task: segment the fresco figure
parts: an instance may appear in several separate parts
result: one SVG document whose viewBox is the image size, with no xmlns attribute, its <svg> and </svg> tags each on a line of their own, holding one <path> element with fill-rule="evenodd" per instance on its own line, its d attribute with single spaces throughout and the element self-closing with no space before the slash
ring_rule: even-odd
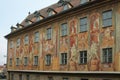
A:
<svg viewBox="0 0 120 80">
<path fill-rule="evenodd" d="M 90 68 L 89 66 L 90 70 L 93 70 L 94 71 L 99 69 L 99 65 L 98 67 L 99 61 L 99 14 L 97 13 L 93 13 L 92 15 L 91 13 L 90 20 L 90 49 L 89 53 L 90 51 L 89 56 L 88 60 L 89 58 L 88 62 L 89 61 Z"/>
<path fill-rule="evenodd" d="M 76 41 L 77 43 L 76 38 L 77 37 L 76 30 L 77 26 L 76 19 L 72 19 L 74 20 L 71 20 L 69 24 L 70 24 L 70 57 L 69 62 L 70 66 L 70 70 L 76 70 L 77 69 L 76 65 L 77 61 L 77 46 L 75 45 L 77 45 Z"/>
</svg>

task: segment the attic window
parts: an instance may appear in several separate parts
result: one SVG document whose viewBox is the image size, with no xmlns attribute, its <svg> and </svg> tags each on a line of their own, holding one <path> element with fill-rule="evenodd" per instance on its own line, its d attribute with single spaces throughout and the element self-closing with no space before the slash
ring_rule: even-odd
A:
<svg viewBox="0 0 120 80">
<path fill-rule="evenodd" d="M 65 5 L 64 6 L 63 10 L 67 10 L 69 7 L 67 4 Z"/>
<path fill-rule="evenodd" d="M 28 25 L 29 25 L 33 23 L 31 20 L 27 19 L 25 21 L 27 26 Z"/>
<path fill-rule="evenodd" d="M 57 13 L 54 9 L 50 8 L 48 8 L 47 13 L 48 11 L 48 16 L 51 16 Z"/>
<path fill-rule="evenodd" d="M 83 4 L 89 1 L 90 0 L 80 0 L 80 4 Z"/>
<path fill-rule="evenodd" d="M 36 21 L 39 21 L 44 18 L 40 13 L 41 12 L 35 11 L 34 14 L 35 19 L 36 17 Z"/>
<path fill-rule="evenodd" d="M 53 11 L 49 11 L 51 12 L 48 12 L 48 16 L 49 16 L 53 15 Z"/>
</svg>

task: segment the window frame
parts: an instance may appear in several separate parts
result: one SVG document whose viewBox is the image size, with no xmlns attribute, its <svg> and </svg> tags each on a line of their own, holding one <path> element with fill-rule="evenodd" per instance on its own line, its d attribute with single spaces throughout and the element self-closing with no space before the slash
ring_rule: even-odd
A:
<svg viewBox="0 0 120 80">
<path fill-rule="evenodd" d="M 45 61 L 47 66 L 50 66 L 51 64 L 52 58 L 51 54 L 47 54 L 45 57 Z"/>
<path fill-rule="evenodd" d="M 68 60 L 67 62 L 67 60 L 68 56 L 67 58 L 67 53 L 61 53 L 61 58 L 60 56 L 61 61 L 60 59 L 61 63 L 59 64 L 63 65 L 67 65 Z"/>
<path fill-rule="evenodd" d="M 113 61 L 113 48 L 103 48 L 102 51 L 102 63 L 112 63 Z M 108 51 L 109 50 L 111 51 Z M 108 53 L 105 53 L 106 52 Z"/>
<path fill-rule="evenodd" d="M 34 34 L 34 41 L 35 43 L 39 42 L 39 31 L 36 31 Z"/>
<path fill-rule="evenodd" d="M 20 40 L 21 42 L 20 38 L 17 38 L 17 41 L 16 44 L 18 48 L 20 45 Z"/>
<path fill-rule="evenodd" d="M 85 51 L 80 51 L 79 54 L 79 64 L 87 64 L 87 50 L 83 50 Z M 82 56 L 81 57 L 81 55 L 82 55 Z"/>
<path fill-rule="evenodd" d="M 12 58 L 10 58 L 9 66 L 12 66 Z"/>
<path fill-rule="evenodd" d="M 113 18 L 113 10 L 111 9 L 107 10 L 106 10 L 102 12 L 102 22 L 103 28 L 107 27 L 111 27 L 113 24 L 112 20 Z M 111 13 L 110 12 L 111 16 L 107 18 L 104 18 L 105 13 L 107 16 L 107 12 L 109 14 L 110 11 Z M 109 21 L 110 19 L 111 23 L 110 24 L 106 24 L 105 26 L 105 21 Z"/>
<path fill-rule="evenodd" d="M 79 24 L 80 24 L 79 28 L 79 32 L 87 32 L 88 30 L 88 17 L 86 16 L 82 17 L 79 19 Z M 84 23 L 82 23 L 84 19 L 85 20 L 87 21 Z M 82 31 L 82 29 L 83 29 L 83 30 Z"/>
<path fill-rule="evenodd" d="M 62 23 L 61 26 L 61 36 L 63 37 L 68 35 L 68 24 L 66 23 Z"/>
<path fill-rule="evenodd" d="M 47 40 L 51 40 L 52 38 L 52 28 L 50 27 L 51 28 L 47 28 L 46 34 Z"/>
<path fill-rule="evenodd" d="M 12 39 L 10 42 L 10 48 L 13 48 L 13 44 L 14 44 Z"/>
<path fill-rule="evenodd" d="M 24 57 L 24 66 L 27 66 L 28 64 L 28 57 Z"/>
<path fill-rule="evenodd" d="M 34 56 L 34 66 L 38 66 L 38 60 L 39 62 L 38 57 L 38 56 Z"/>
<path fill-rule="evenodd" d="M 29 44 L 29 36 L 27 35 L 25 35 L 24 39 L 24 43 L 25 45 Z"/>
<path fill-rule="evenodd" d="M 16 66 L 19 66 L 20 64 L 20 59 L 18 58 L 16 58 Z"/>
</svg>

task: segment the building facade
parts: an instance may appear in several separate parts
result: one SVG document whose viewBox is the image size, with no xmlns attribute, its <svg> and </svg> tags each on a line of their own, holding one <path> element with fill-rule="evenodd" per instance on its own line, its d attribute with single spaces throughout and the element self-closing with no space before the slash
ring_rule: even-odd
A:
<svg viewBox="0 0 120 80">
<path fill-rule="evenodd" d="M 120 80 L 120 44 L 119 46 L 120 38 L 120 21 L 120 0 L 60 0 L 59 2 L 41 10 L 40 10 L 28 15 L 26 19 L 20 24 L 16 24 L 17 28 L 12 26 L 11 29 L 11 33 L 5 36 L 8 40 L 7 66 L 8 72 L 8 80 Z"/>
</svg>

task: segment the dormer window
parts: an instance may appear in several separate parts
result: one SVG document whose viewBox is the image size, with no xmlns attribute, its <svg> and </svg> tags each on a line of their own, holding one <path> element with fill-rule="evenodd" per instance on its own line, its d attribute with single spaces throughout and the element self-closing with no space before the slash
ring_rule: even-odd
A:
<svg viewBox="0 0 120 80">
<path fill-rule="evenodd" d="M 48 16 L 54 15 L 53 14 L 53 12 L 51 10 L 49 13 L 48 11 Z"/>
<path fill-rule="evenodd" d="M 64 6 L 63 10 L 67 10 L 69 8 L 67 4 L 65 5 Z"/>
<path fill-rule="evenodd" d="M 89 1 L 90 0 L 80 0 L 80 4 L 83 4 Z"/>
<path fill-rule="evenodd" d="M 18 29 L 25 27 L 24 26 L 18 23 L 16 24 L 17 28 Z"/>
<path fill-rule="evenodd" d="M 40 13 L 41 12 L 35 11 L 34 14 L 35 19 L 36 17 L 36 21 L 39 21 L 44 18 Z"/>
<path fill-rule="evenodd" d="M 57 13 L 54 9 L 50 8 L 46 11 L 48 12 L 48 16 L 51 16 Z"/>
<path fill-rule="evenodd" d="M 28 19 L 25 20 L 27 26 L 28 25 L 29 25 L 33 23 L 34 22 Z"/>
<path fill-rule="evenodd" d="M 59 6 L 63 6 L 63 10 L 66 10 L 73 7 L 71 3 L 68 1 L 60 0 L 58 3 Z"/>
</svg>

